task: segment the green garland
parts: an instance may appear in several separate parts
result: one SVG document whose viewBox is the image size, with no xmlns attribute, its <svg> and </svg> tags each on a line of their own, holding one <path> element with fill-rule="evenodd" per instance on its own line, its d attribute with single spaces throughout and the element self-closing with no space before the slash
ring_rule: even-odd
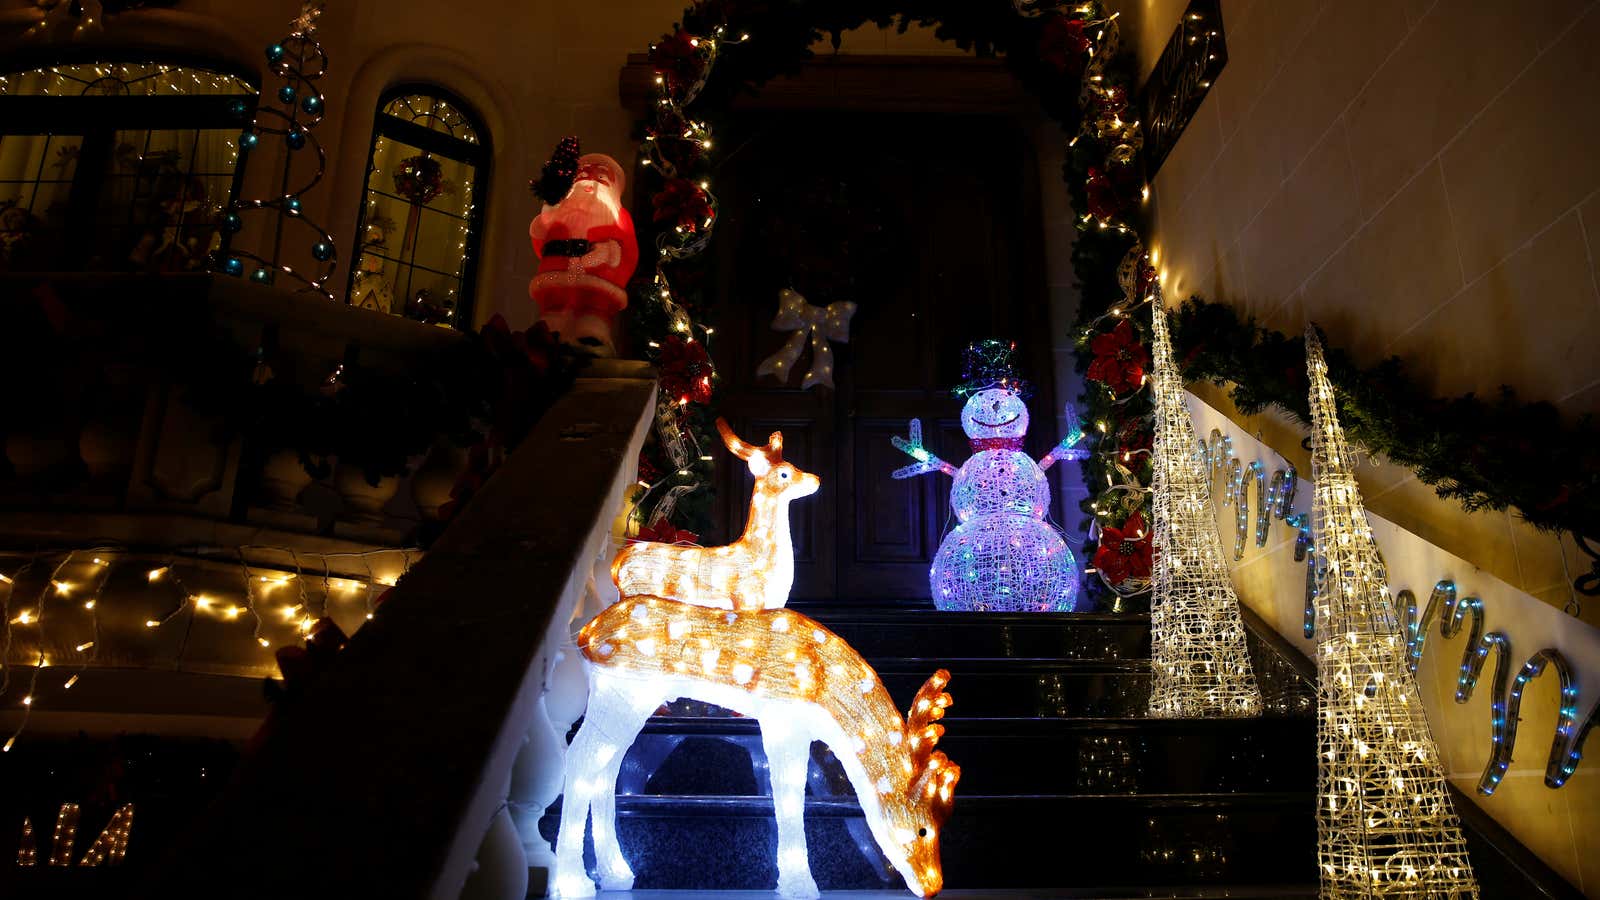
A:
<svg viewBox="0 0 1600 900">
<path fill-rule="evenodd" d="M 1593 534 L 1600 517 L 1600 427 L 1588 415 L 1569 425 L 1550 403 L 1520 403 L 1508 386 L 1492 399 L 1469 394 L 1451 398 L 1436 398 L 1409 378 L 1401 361 L 1392 357 L 1370 368 L 1360 368 L 1341 350 L 1327 349 L 1330 378 L 1337 390 L 1340 419 L 1348 435 L 1368 450 L 1415 471 L 1417 478 L 1470 511 L 1516 509 L 1524 520 L 1543 530 Z M 1304 423 L 1309 417 L 1303 338 L 1265 329 L 1223 304 L 1190 298 L 1177 313 L 1174 342 L 1187 379 L 1223 385 L 1240 411 L 1250 415 L 1271 407 L 1282 409 Z"/>
</svg>

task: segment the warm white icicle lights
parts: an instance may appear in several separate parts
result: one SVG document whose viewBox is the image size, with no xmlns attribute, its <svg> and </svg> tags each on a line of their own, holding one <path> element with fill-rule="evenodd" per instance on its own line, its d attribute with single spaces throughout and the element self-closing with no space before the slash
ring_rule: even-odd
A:
<svg viewBox="0 0 1600 900">
<path fill-rule="evenodd" d="M 1153 397 L 1155 421 L 1153 452 L 1153 592 L 1151 602 L 1152 652 L 1152 687 L 1148 714 L 1158 717 L 1248 716 L 1260 714 L 1262 702 L 1248 655 L 1239 606 L 1217 532 L 1206 473 L 1197 452 L 1199 445 L 1183 397 L 1184 385 L 1174 363 L 1164 308 L 1158 296 L 1153 302 Z"/>
<path fill-rule="evenodd" d="M 1313 510 L 1316 586 L 1314 601 L 1318 672 L 1318 850 L 1322 900 L 1350 898 L 1478 898 L 1478 889 L 1445 781 L 1439 753 L 1428 728 L 1417 685 L 1406 664 L 1408 647 L 1353 472 L 1353 456 L 1344 438 L 1321 346 L 1313 327 L 1305 334 L 1312 418 Z"/>
</svg>

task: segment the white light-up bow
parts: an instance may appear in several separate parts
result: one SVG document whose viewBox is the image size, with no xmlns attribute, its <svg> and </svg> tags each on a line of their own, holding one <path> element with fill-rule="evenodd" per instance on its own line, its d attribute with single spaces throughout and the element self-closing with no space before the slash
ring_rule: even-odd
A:
<svg viewBox="0 0 1600 900">
<path fill-rule="evenodd" d="M 809 304 L 800 293 L 787 288 L 780 291 L 779 308 L 772 324 L 774 330 L 793 332 L 782 348 L 764 360 L 757 369 L 757 375 L 772 375 L 785 382 L 803 350 L 808 336 L 812 350 L 812 363 L 802 382 L 802 390 L 818 384 L 833 387 L 832 373 L 833 359 L 829 341 L 849 342 L 849 321 L 856 309 L 856 303 L 845 301 L 835 302 L 824 308 Z"/>
</svg>

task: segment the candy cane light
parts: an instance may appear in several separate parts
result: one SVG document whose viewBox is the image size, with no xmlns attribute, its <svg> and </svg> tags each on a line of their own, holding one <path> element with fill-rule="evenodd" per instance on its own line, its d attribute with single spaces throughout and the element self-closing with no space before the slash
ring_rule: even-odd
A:
<svg viewBox="0 0 1600 900">
<path fill-rule="evenodd" d="M 903 721 L 874 670 L 847 643 L 811 619 L 789 610 L 723 610 L 644 595 L 624 598 L 586 624 L 576 642 L 590 669 L 590 690 L 584 722 L 569 749 L 553 883 L 555 897 L 591 897 L 596 889 L 583 867 L 585 823 L 593 810 L 594 848 L 603 890 L 631 890 L 634 875 L 621 851 L 615 825 L 615 785 L 625 751 L 660 704 L 680 697 L 708 702 L 757 719 L 770 770 L 778 833 L 778 894 L 789 899 L 820 896 L 808 865 L 803 817 L 810 742 L 818 739 L 830 747 L 850 780 L 873 837 L 914 894 L 930 898 L 942 888 L 939 831 L 950 814 L 960 769 L 934 748 L 944 731 L 938 720 L 951 703 L 948 671 L 937 670 L 920 689 Z"/>
</svg>

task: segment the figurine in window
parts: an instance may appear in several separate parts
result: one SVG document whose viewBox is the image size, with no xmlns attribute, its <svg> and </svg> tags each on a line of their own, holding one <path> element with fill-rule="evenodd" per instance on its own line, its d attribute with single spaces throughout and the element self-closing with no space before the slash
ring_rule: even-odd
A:
<svg viewBox="0 0 1600 900">
<path fill-rule="evenodd" d="M 530 227 L 531 245 L 540 258 L 539 270 L 530 283 L 529 294 L 539 307 L 541 320 L 566 343 L 581 346 L 601 356 L 618 355 L 617 318 L 627 304 L 626 285 L 637 264 L 639 252 L 631 217 L 620 201 L 625 181 L 623 170 L 615 160 L 605 154 L 587 154 L 579 158 L 577 172 L 570 191 L 556 206 L 545 205 Z"/>
</svg>

